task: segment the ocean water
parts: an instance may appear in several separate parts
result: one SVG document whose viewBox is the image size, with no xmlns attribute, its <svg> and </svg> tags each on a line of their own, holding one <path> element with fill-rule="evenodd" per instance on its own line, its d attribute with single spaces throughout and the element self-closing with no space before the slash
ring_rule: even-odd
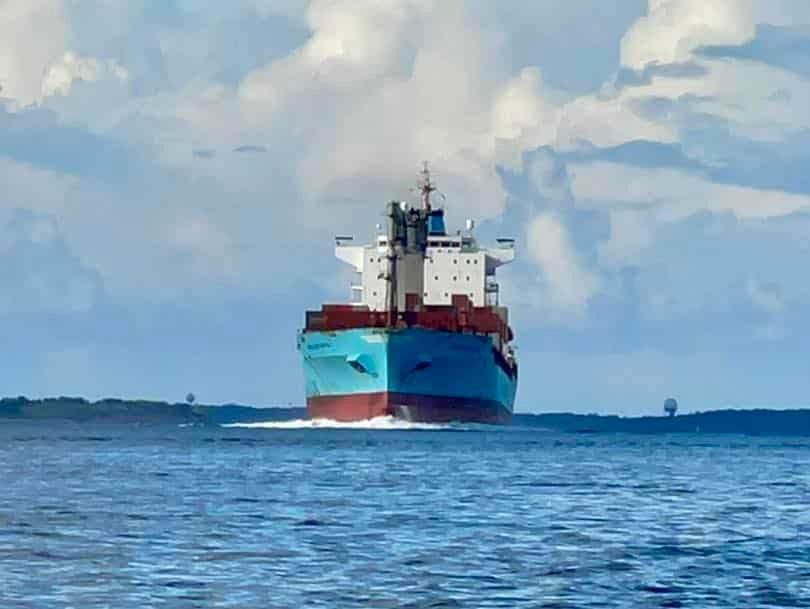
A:
<svg viewBox="0 0 810 609">
<path fill-rule="evenodd" d="M 471 607 L 810 607 L 810 440 L 732 436 L 565 435 L 534 430 L 429 426 L 413 429 L 382 420 L 369 429 L 299 423 L 246 428 L 194 428 L 3 424 L 0 428 L 0 606 L 4 608 L 284 607 Z"/>
</svg>

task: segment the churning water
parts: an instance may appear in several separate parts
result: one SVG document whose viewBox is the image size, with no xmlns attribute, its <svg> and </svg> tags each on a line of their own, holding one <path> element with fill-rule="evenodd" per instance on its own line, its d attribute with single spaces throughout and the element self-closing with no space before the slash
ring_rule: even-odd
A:
<svg viewBox="0 0 810 609">
<path fill-rule="evenodd" d="M 284 421 L 276 421 L 228 424 L 224 427 L 263 429 L 353 429 L 378 430 L 431 430 L 454 429 L 452 425 L 410 422 L 390 416 L 382 416 L 363 421 L 347 422 L 340 422 L 328 419 L 299 419 Z M 469 429 L 471 425 L 460 428 Z"/>
<path fill-rule="evenodd" d="M 743 607 L 810 606 L 810 440 L 706 436 L 564 435 L 517 429 L 347 429 L 300 423 L 292 428 L 148 428 L 2 424 L 0 431 L 0 607 L 285 607 Z"/>
</svg>

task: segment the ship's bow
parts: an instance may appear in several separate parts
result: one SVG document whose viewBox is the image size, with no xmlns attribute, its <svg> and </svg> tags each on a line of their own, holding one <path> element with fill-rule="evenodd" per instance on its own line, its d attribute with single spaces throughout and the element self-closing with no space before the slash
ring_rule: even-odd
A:
<svg viewBox="0 0 810 609">
<path fill-rule="evenodd" d="M 390 416 L 414 422 L 464 422 L 504 424 L 510 422 L 516 386 L 516 373 L 493 348 L 490 339 L 484 336 L 410 328 L 406 329 L 358 329 L 319 333 L 305 333 L 300 342 L 304 360 L 309 417 L 347 422 Z"/>
</svg>

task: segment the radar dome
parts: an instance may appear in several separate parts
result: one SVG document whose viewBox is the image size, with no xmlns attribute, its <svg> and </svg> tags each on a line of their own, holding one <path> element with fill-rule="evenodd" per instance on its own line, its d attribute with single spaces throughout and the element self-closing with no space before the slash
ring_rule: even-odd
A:
<svg viewBox="0 0 810 609">
<path fill-rule="evenodd" d="M 667 398 L 664 403 L 664 409 L 667 414 L 672 417 L 676 414 L 678 407 L 677 401 L 673 398 Z"/>
<path fill-rule="evenodd" d="M 196 398 L 194 394 L 192 393 L 188 393 L 186 397 L 186 402 L 191 405 L 192 404 L 195 402 Z"/>
</svg>

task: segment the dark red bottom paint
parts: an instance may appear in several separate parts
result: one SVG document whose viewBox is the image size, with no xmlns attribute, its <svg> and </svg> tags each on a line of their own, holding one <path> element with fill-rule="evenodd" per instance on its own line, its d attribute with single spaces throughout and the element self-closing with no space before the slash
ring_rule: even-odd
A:
<svg viewBox="0 0 810 609">
<path fill-rule="evenodd" d="M 496 402 L 483 400 L 384 392 L 335 396 L 322 396 L 308 398 L 308 415 L 312 418 L 324 418 L 344 422 L 358 421 L 383 416 L 392 416 L 415 422 L 463 422 L 505 424 L 511 423 L 511 412 Z"/>
</svg>

